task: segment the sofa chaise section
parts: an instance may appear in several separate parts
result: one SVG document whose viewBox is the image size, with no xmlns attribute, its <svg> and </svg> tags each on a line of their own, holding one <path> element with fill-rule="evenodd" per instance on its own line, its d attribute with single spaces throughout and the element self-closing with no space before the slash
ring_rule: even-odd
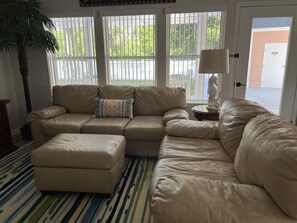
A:
<svg viewBox="0 0 297 223">
<path fill-rule="evenodd" d="M 220 223 L 238 222 L 243 223 L 252 223 L 273 222 L 277 223 L 296 222 L 296 198 L 297 162 L 296 158 L 297 150 L 297 128 L 286 122 L 255 103 L 237 98 L 224 102 L 220 111 L 220 119 L 218 125 L 211 122 L 201 122 L 185 120 L 173 120 L 168 122 L 166 126 L 167 135 L 163 140 L 160 150 L 159 158 L 152 176 L 150 192 L 150 209 L 156 223 L 169 222 L 173 223 L 178 222 L 193 223 L 197 222 Z"/>
</svg>

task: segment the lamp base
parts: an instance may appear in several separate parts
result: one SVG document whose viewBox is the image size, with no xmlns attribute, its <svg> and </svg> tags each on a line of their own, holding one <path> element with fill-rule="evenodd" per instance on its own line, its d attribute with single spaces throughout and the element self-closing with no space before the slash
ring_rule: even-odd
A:
<svg viewBox="0 0 297 223">
<path fill-rule="evenodd" d="M 219 110 L 220 106 L 220 100 L 219 98 L 215 98 L 217 99 L 208 100 L 208 104 L 207 109 L 210 110 Z"/>
</svg>

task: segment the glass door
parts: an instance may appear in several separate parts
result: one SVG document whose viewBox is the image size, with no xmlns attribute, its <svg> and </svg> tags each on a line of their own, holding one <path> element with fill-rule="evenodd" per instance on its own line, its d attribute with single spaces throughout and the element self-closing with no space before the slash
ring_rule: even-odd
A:
<svg viewBox="0 0 297 223">
<path fill-rule="evenodd" d="M 234 89 L 233 88 L 234 97 L 242 97 L 257 102 L 274 113 L 279 115 L 291 122 L 292 120 L 296 83 L 297 63 L 293 60 L 296 58 L 297 44 L 296 32 L 297 6 L 263 6 L 261 7 L 242 7 L 240 11 L 240 18 L 238 27 L 237 51 L 240 55 L 235 64 Z"/>
</svg>

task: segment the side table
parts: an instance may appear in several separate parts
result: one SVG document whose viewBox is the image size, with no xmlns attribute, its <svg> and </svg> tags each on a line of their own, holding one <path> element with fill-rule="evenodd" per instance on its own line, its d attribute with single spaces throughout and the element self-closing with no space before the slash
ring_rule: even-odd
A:
<svg viewBox="0 0 297 223">
<path fill-rule="evenodd" d="M 3 157 L 13 151 L 17 149 L 17 147 L 13 145 L 11 134 L 11 132 L 9 122 L 6 105 L 10 101 L 7 99 L 0 99 L 0 157 Z"/>
<path fill-rule="evenodd" d="M 219 120 L 219 111 L 217 110 L 209 110 L 207 109 L 207 105 L 200 105 L 193 107 L 191 110 L 193 111 L 193 115 L 195 116 L 198 121 L 206 120 L 217 121 Z"/>
</svg>

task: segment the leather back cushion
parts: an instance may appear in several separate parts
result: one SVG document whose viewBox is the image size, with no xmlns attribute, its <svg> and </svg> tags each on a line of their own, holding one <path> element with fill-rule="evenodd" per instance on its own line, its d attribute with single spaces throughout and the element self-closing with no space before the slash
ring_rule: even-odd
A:
<svg viewBox="0 0 297 223">
<path fill-rule="evenodd" d="M 266 109 L 254 102 L 239 98 L 234 98 L 224 102 L 220 110 L 220 115 L 218 128 L 221 142 L 225 150 L 230 157 L 230 158 L 234 159 L 235 155 L 240 143 L 244 129 L 249 120 L 253 118 L 258 115 L 262 114 L 269 113 Z"/>
<path fill-rule="evenodd" d="M 102 99 L 121 99 L 134 98 L 134 96 L 135 88 L 130 86 L 118 86 L 110 85 L 106 85 L 104 86 L 100 86 L 99 89 L 98 97 Z"/>
<path fill-rule="evenodd" d="M 54 86 L 53 89 L 53 104 L 55 105 L 59 105 L 65 107 L 69 112 L 74 113 L 81 113 L 90 114 L 94 113 L 95 109 L 95 99 L 98 93 L 98 86 L 94 85 L 66 85 L 64 86 Z"/>
<path fill-rule="evenodd" d="M 297 218 L 297 128 L 276 116 L 267 114 L 265 115 L 257 116 L 248 123 L 244 131 L 241 143 L 235 158 L 235 170 L 241 183 L 250 184 L 255 184 L 265 188 L 272 198 L 283 211 L 293 218 Z"/>
<path fill-rule="evenodd" d="M 186 108 L 186 93 L 184 88 L 180 88 L 158 87 L 136 87 L 135 90 L 135 94 L 134 109 L 135 115 L 164 115 L 165 112 L 171 109 L 178 108 Z"/>
</svg>

